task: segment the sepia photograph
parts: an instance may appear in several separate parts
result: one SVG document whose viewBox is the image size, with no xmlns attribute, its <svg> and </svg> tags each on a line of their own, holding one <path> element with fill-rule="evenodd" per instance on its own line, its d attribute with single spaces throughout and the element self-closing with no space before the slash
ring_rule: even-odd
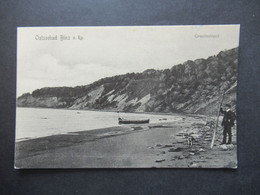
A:
<svg viewBox="0 0 260 195">
<path fill-rule="evenodd" d="M 19 169 L 52 168 L 226 168 L 237 169 L 237 122 L 236 117 L 238 60 L 239 48 L 239 37 L 240 25 L 187 25 L 185 26 L 126 26 L 60 27 L 17 27 L 17 80 L 15 157 L 14 168 Z"/>
</svg>

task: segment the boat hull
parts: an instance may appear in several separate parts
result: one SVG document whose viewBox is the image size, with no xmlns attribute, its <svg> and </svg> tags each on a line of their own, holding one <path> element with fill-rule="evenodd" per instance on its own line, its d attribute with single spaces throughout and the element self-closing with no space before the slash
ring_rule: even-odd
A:
<svg viewBox="0 0 260 195">
<path fill-rule="evenodd" d="M 149 119 L 145 120 L 119 120 L 119 124 L 142 124 L 149 123 Z"/>
</svg>

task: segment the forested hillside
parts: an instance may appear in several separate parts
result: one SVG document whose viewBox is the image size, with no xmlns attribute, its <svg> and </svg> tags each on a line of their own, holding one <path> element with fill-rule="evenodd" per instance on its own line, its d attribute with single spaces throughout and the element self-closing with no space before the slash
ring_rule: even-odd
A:
<svg viewBox="0 0 260 195">
<path fill-rule="evenodd" d="M 225 97 L 225 103 L 231 103 L 235 110 L 236 98 L 237 72 L 238 56 L 238 47 L 230 50 L 222 51 L 217 56 L 212 56 L 206 59 L 198 59 L 194 61 L 188 61 L 182 64 L 176 65 L 170 69 L 160 70 L 149 69 L 141 73 L 130 73 L 101 79 L 89 85 L 74 87 L 68 87 L 44 88 L 33 91 L 32 94 L 28 93 L 21 96 L 17 99 L 17 105 L 23 107 L 40 107 L 57 108 L 80 109 L 114 110 L 134 112 L 163 112 L 167 113 L 176 112 L 207 114 L 216 114 L 218 103 L 223 92 L 229 90 Z"/>
</svg>

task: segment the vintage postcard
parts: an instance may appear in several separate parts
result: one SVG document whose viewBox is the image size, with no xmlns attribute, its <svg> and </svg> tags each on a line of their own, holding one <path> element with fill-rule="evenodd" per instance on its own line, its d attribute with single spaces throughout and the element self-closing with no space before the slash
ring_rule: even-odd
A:
<svg viewBox="0 0 260 195">
<path fill-rule="evenodd" d="M 239 40 L 239 33 L 240 25 L 193 25 L 189 26 L 126 26 L 104 27 L 18 27 L 17 32 L 17 97 L 16 120 L 15 169 L 41 168 L 237 168 L 237 151 L 236 100 Z"/>
</svg>

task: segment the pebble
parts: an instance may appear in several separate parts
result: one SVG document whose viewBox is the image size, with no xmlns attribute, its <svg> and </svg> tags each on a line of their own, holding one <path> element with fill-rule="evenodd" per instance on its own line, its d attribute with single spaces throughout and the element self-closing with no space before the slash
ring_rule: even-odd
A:
<svg viewBox="0 0 260 195">
<path fill-rule="evenodd" d="M 230 145 L 220 145 L 219 148 L 224 151 L 228 150 L 232 150 L 234 147 L 234 145 L 232 144 L 228 144 Z"/>
<path fill-rule="evenodd" d="M 178 159 L 180 159 L 180 160 L 185 158 L 183 157 L 185 156 L 179 156 Z"/>
<path fill-rule="evenodd" d="M 155 162 L 159 163 L 165 161 L 165 159 L 157 159 Z"/>
<path fill-rule="evenodd" d="M 192 168 L 195 168 L 199 166 L 195 163 L 193 163 L 189 166 Z"/>
<path fill-rule="evenodd" d="M 178 152 L 182 151 L 182 148 L 179 147 L 175 149 L 173 148 L 171 148 L 167 151 L 170 152 Z"/>
</svg>

